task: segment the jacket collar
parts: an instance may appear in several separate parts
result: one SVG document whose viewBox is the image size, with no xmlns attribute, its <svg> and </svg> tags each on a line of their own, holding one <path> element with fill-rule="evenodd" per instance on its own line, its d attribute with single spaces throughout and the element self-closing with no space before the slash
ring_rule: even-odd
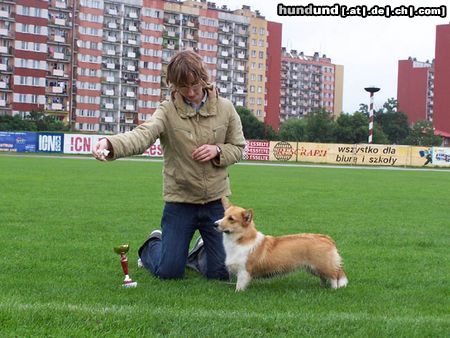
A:
<svg viewBox="0 0 450 338">
<path fill-rule="evenodd" d="M 205 103 L 198 112 L 191 106 L 185 102 L 182 96 L 178 92 L 174 91 L 171 94 L 171 101 L 173 102 L 177 112 L 181 118 L 190 118 L 195 116 L 198 114 L 204 117 L 212 116 L 217 114 L 217 108 L 218 94 L 217 89 L 213 84 L 208 84 L 206 88 L 208 96 Z"/>
</svg>

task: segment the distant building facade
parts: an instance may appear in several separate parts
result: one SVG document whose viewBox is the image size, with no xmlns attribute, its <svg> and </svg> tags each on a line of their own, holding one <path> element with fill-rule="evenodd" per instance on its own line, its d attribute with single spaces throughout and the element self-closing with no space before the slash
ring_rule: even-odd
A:
<svg viewBox="0 0 450 338">
<path fill-rule="evenodd" d="M 434 111 L 433 124 L 435 128 L 435 132 L 445 138 L 446 145 L 450 145 L 450 24 L 438 25 L 436 28 L 435 63 L 434 96 Z"/>
<path fill-rule="evenodd" d="M 412 124 L 420 120 L 424 120 L 431 121 L 435 130 L 435 134 L 444 137 L 444 145 L 450 145 L 450 24 L 438 25 L 436 28 L 436 36 L 435 57 L 433 62 L 421 62 L 411 57 L 406 60 L 400 60 L 398 63 L 398 75 L 397 92 L 398 110 L 407 114 L 410 123 Z"/>
<path fill-rule="evenodd" d="M 284 47 L 282 51 L 281 74 L 281 83 L 280 116 L 282 121 L 292 118 L 300 118 L 316 110 L 323 109 L 337 117 L 341 114 L 342 110 L 343 78 L 343 66 L 333 64 L 324 54 L 321 58 L 317 52 L 312 56 L 308 56 L 301 52 L 295 50 L 287 51 Z"/>
<path fill-rule="evenodd" d="M 406 60 L 399 60 L 398 64 L 397 97 L 398 111 L 407 114 L 409 123 L 413 124 L 420 120 L 433 121 L 434 73 L 434 64 L 430 62 L 421 62 L 411 57 Z"/>
<path fill-rule="evenodd" d="M 169 61 L 179 50 L 195 50 L 201 55 L 209 70 L 212 81 L 216 83 L 221 96 L 227 97 L 237 106 L 243 106 L 251 110 L 258 119 L 278 130 L 281 122 L 288 118 L 303 116 L 319 106 L 337 115 L 342 109 L 342 66 L 333 65 L 328 58 L 307 57 L 299 63 L 298 101 L 291 100 L 297 114 L 289 105 L 286 87 L 292 85 L 283 78 L 282 68 L 295 61 L 284 61 L 287 57 L 282 49 L 282 24 L 265 20 L 258 11 L 252 11 L 248 5 L 233 11 L 208 1 L 141 0 L 2 0 L 0 4 L 0 114 L 27 116 L 32 111 L 44 111 L 70 124 L 74 130 L 99 133 L 116 133 L 128 131 L 149 119 L 161 101 L 168 97 L 170 93 L 165 81 L 165 72 Z"/>
</svg>

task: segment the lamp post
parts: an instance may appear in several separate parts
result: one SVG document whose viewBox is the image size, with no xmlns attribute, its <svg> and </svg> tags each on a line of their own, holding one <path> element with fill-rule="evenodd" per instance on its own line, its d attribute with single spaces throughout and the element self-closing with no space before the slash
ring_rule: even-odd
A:
<svg viewBox="0 0 450 338">
<path fill-rule="evenodd" d="M 374 109 L 373 105 L 374 101 L 374 93 L 379 91 L 381 89 L 374 86 L 363 88 L 370 93 L 370 97 L 369 116 L 369 130 L 368 143 L 371 144 L 373 143 L 373 127 L 374 113 Z"/>
</svg>

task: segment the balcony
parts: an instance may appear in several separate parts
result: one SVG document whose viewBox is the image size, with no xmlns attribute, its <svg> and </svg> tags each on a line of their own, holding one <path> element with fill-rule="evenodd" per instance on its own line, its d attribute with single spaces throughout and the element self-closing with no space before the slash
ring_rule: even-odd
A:
<svg viewBox="0 0 450 338">
<path fill-rule="evenodd" d="M 9 33 L 7 29 L 5 28 L 0 28 L 0 35 L 4 36 L 8 36 L 9 34 L 7 33 Z"/>
<path fill-rule="evenodd" d="M 0 81 L 0 89 L 6 89 L 7 87 L 7 83 L 3 81 Z"/>
<path fill-rule="evenodd" d="M 133 25 L 130 25 L 128 29 L 130 30 L 128 31 L 137 32 L 137 27 Z"/>
<path fill-rule="evenodd" d="M 133 19 L 137 19 L 138 17 L 137 13 L 135 12 L 130 12 L 128 15 L 129 17 Z"/>
<path fill-rule="evenodd" d="M 134 52 L 129 51 L 128 53 L 127 51 L 127 57 L 131 58 L 135 58 L 136 57 L 136 53 Z"/>
<path fill-rule="evenodd" d="M 113 22 L 109 22 L 108 24 L 108 28 L 115 29 L 119 28 L 118 27 L 117 23 Z"/>
<path fill-rule="evenodd" d="M 113 96 L 114 94 L 114 90 L 112 89 L 109 89 L 105 90 L 105 95 L 109 96 Z"/>
<path fill-rule="evenodd" d="M 243 59 L 245 58 L 245 53 L 238 53 L 237 56 L 238 58 Z"/>
<path fill-rule="evenodd" d="M 0 70 L 2 71 L 6 71 L 7 69 L 7 65 L 5 64 L 0 63 Z"/>
<path fill-rule="evenodd" d="M 10 16 L 9 12 L 5 10 L 0 10 L 0 17 L 7 18 L 11 17 Z"/>
<path fill-rule="evenodd" d="M 57 94 L 62 94 L 63 92 L 63 87 L 57 86 L 53 86 L 51 92 Z"/>
<path fill-rule="evenodd" d="M 137 43 L 137 41 L 133 39 L 128 39 L 128 44 L 132 45 L 136 45 Z"/>
<path fill-rule="evenodd" d="M 221 81 L 228 81 L 228 76 L 224 75 L 223 74 L 220 78 Z"/>
<path fill-rule="evenodd" d="M 130 104 L 128 104 L 125 106 L 125 110 L 130 111 L 134 111 L 135 109 L 134 105 Z"/>
<path fill-rule="evenodd" d="M 114 51 L 116 50 L 107 50 L 107 55 L 109 55 L 114 56 L 116 52 Z"/>
<path fill-rule="evenodd" d="M 127 70 L 130 71 L 135 71 L 136 69 L 137 68 L 133 65 L 127 65 Z"/>
<path fill-rule="evenodd" d="M 62 9 L 66 9 L 67 7 L 66 3 L 62 1 L 57 1 L 59 0 L 55 1 L 55 7 L 58 8 Z"/>
<path fill-rule="evenodd" d="M 108 36 L 107 39 L 108 42 L 116 42 L 117 40 L 118 39 L 114 36 Z"/>
<path fill-rule="evenodd" d="M 53 58 L 56 59 L 63 60 L 64 58 L 64 54 L 60 52 L 54 52 L 53 54 Z"/>
<path fill-rule="evenodd" d="M 238 77 L 237 80 L 238 83 L 244 83 L 244 78 Z"/>
<path fill-rule="evenodd" d="M 53 103 L 50 105 L 50 109 L 53 110 L 54 110 L 58 111 L 63 110 L 63 105 L 60 103 Z"/>
<path fill-rule="evenodd" d="M 241 47 L 245 48 L 246 47 L 246 43 L 242 41 L 239 41 L 238 44 L 239 47 Z"/>
<path fill-rule="evenodd" d="M 107 69 L 115 69 L 115 64 L 113 63 L 107 63 L 106 66 Z"/>
<path fill-rule="evenodd" d="M 228 51 L 222 51 L 221 54 L 222 56 L 226 57 L 230 56 L 229 55 Z"/>
<path fill-rule="evenodd" d="M 0 99 L 0 107 L 6 107 L 6 100 L 2 99 Z"/>
<path fill-rule="evenodd" d="M 118 16 L 118 12 L 117 9 L 113 8 L 109 8 L 107 11 L 108 14 L 116 16 L 117 14 Z"/>
<path fill-rule="evenodd" d="M 228 69 L 228 64 L 221 64 L 221 68 L 224 69 Z"/>
<path fill-rule="evenodd" d="M 223 32 L 229 32 L 230 31 L 229 27 L 225 26 L 222 26 L 221 29 Z"/>
<path fill-rule="evenodd" d="M 238 65 L 237 68 L 238 71 L 245 71 L 245 66 L 242 65 Z"/>
<path fill-rule="evenodd" d="M 227 45 L 229 44 L 229 40 L 225 39 L 222 39 L 221 42 L 222 44 Z"/>
<path fill-rule="evenodd" d="M 66 24 L 66 20 L 62 18 L 54 18 L 54 22 L 56 25 L 65 26 Z"/>
<path fill-rule="evenodd" d="M 59 35 L 55 35 L 53 39 L 55 42 L 66 43 L 65 37 Z"/>
<path fill-rule="evenodd" d="M 0 53 L 4 54 L 8 54 L 8 47 L 6 46 L 0 46 Z"/>
<path fill-rule="evenodd" d="M 114 76 L 107 76 L 106 79 L 107 82 L 115 82 L 115 80 Z"/>
<path fill-rule="evenodd" d="M 219 89 L 220 93 L 227 93 L 227 88 L 222 87 L 222 88 Z"/>
<path fill-rule="evenodd" d="M 64 76 L 64 70 L 60 69 L 53 69 L 52 74 L 54 76 Z"/>
<path fill-rule="evenodd" d="M 126 92 L 126 96 L 129 97 L 135 97 L 135 93 L 131 91 L 127 91 L 129 92 Z"/>
<path fill-rule="evenodd" d="M 114 117 L 110 116 L 105 116 L 103 119 L 104 122 L 107 123 L 114 123 Z"/>
<path fill-rule="evenodd" d="M 104 106 L 105 109 L 114 109 L 114 104 L 112 103 L 105 103 Z"/>
</svg>

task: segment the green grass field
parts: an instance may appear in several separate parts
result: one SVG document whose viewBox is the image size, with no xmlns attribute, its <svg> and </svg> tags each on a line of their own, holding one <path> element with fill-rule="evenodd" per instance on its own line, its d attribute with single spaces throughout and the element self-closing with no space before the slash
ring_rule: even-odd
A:
<svg viewBox="0 0 450 338">
<path fill-rule="evenodd" d="M 1 250 L 0 337 L 59 336 L 173 336 L 177 337 L 214 336 L 247 336 L 448 337 L 450 332 L 449 300 L 450 196 L 450 171 L 355 170 L 348 168 L 280 167 L 236 165 L 230 168 L 233 193 L 231 200 L 234 204 L 254 208 L 256 224 L 263 233 L 275 235 L 302 232 L 327 233 L 335 239 L 343 257 L 349 280 L 348 288 L 336 290 L 320 288 L 318 279 L 300 271 L 286 276 L 254 281 L 246 292 L 235 293 L 233 284 L 207 280 L 190 270 L 183 281 L 160 281 L 144 270 L 136 268 L 137 249 L 150 231 L 158 227 L 163 205 L 161 194 L 163 164 L 146 161 L 120 161 L 106 163 L 90 160 L 10 156 L 0 155 L 0 226 Z M 123 278 L 119 260 L 112 247 L 123 243 L 130 243 L 130 276 L 139 282 L 137 289 L 125 289 L 120 286 Z"/>
</svg>

